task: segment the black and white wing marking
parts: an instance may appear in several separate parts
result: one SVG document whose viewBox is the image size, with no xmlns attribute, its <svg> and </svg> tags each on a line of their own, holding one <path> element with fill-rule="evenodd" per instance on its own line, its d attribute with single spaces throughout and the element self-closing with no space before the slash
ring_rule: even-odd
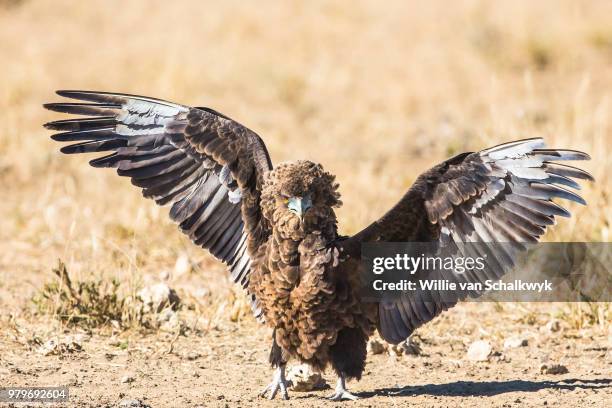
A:
<svg viewBox="0 0 612 408">
<path fill-rule="evenodd" d="M 270 232 L 259 210 L 260 189 L 264 173 L 273 168 L 263 140 L 252 131 L 219 113 L 207 108 L 194 108 L 152 98 L 132 95 L 84 91 L 57 91 L 60 96 L 82 100 L 90 103 L 53 103 L 44 105 L 48 110 L 91 117 L 55 121 L 45 124 L 48 129 L 62 131 L 51 137 L 56 141 L 77 143 L 62 147 L 61 151 L 67 154 L 97 152 L 111 152 L 107 155 L 89 161 L 93 167 L 116 167 L 118 175 L 130 177 L 132 184 L 141 188 L 143 195 L 161 205 L 170 204 L 170 216 L 190 238 L 229 266 L 233 280 L 246 288 L 249 280 L 250 251 L 262 244 Z M 262 314 L 255 299 L 251 296 L 257 318 Z"/>
<path fill-rule="evenodd" d="M 421 175 L 399 203 L 381 218 L 343 244 L 349 253 L 358 258 L 357 243 L 373 241 L 434 241 L 446 246 L 454 244 L 457 255 L 466 247 L 462 243 L 504 243 L 500 245 L 470 245 L 469 249 L 479 248 L 483 251 L 495 251 L 487 254 L 486 273 L 473 272 L 461 274 L 437 270 L 427 278 L 463 282 L 482 282 L 500 277 L 511 269 L 517 254 L 525 249 L 529 242 L 537 242 L 547 228 L 555 223 L 555 216 L 569 217 L 571 213 L 551 200 L 558 198 L 586 204 L 580 196 L 566 187 L 577 189 L 581 188 L 574 179 L 593 180 L 592 176 L 582 170 L 553 162 L 572 160 L 589 160 L 589 155 L 577 151 L 545 148 L 543 139 L 537 138 L 503 144 L 480 152 L 459 154 Z M 435 290 L 427 291 L 403 292 L 399 300 L 381 303 L 379 307 L 379 330 L 384 338 L 396 344 L 408 337 L 412 331 L 468 296 L 475 297 L 482 293 L 458 290 L 452 298 Z"/>
</svg>

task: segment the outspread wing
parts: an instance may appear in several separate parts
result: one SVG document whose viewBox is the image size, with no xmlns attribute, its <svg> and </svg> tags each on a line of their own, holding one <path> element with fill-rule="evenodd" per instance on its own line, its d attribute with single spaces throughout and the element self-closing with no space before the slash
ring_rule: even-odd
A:
<svg viewBox="0 0 612 408">
<path fill-rule="evenodd" d="M 161 100 L 133 95 L 85 91 L 57 91 L 60 96 L 81 100 L 88 103 L 53 103 L 44 105 L 48 110 L 90 117 L 55 121 L 44 125 L 49 129 L 62 131 L 52 136 L 55 141 L 78 142 L 60 148 L 63 153 L 111 152 L 90 161 L 93 167 L 116 167 L 118 175 L 130 177 L 133 184 L 141 188 L 143 195 L 161 205 L 170 204 L 170 216 L 190 238 L 229 266 L 233 280 L 246 288 L 248 284 L 251 255 L 264 242 L 270 231 L 259 209 L 260 193 L 264 173 L 272 169 L 270 157 L 261 138 L 249 129 L 219 113 L 207 108 L 193 108 Z M 256 300 L 251 296 L 255 315 L 260 318 L 261 313 Z"/>
<path fill-rule="evenodd" d="M 459 274 L 435 270 L 433 279 L 446 279 L 457 282 L 483 282 L 488 279 L 498 279 L 512 267 L 516 254 L 524 249 L 528 243 L 538 241 L 548 226 L 553 225 L 555 216 L 569 217 L 570 213 L 551 199 L 560 198 L 586 204 L 580 196 L 567 188 L 580 189 L 575 179 L 593 180 L 592 176 L 582 170 L 553 162 L 567 160 L 588 160 L 590 156 L 581 152 L 568 150 L 546 149 L 542 139 L 537 138 L 507 143 L 475 153 L 465 153 L 452 158 L 421 175 L 401 200 L 388 213 L 365 229 L 341 244 L 349 256 L 359 257 L 361 243 L 375 241 L 437 242 L 446 245 L 453 245 L 459 253 L 465 242 L 500 242 L 505 244 L 492 246 L 479 245 L 473 246 L 488 251 L 486 273 L 471 273 Z M 403 292 L 398 300 L 380 302 L 378 327 L 382 337 L 396 344 L 408 337 L 412 331 L 468 296 L 477 297 L 482 293 L 458 291 L 451 296 L 433 291 Z"/>
</svg>

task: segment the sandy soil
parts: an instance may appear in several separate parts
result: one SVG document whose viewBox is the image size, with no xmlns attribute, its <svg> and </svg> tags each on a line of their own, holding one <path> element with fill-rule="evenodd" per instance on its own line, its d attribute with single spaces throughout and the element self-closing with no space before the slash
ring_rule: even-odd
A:
<svg viewBox="0 0 612 408">
<path fill-rule="evenodd" d="M 419 407 L 476 406 L 577 406 L 606 407 L 612 397 L 612 370 L 611 335 L 597 327 L 581 330 L 571 330 L 562 322 L 558 333 L 546 329 L 546 317 L 552 305 L 537 306 L 542 312 L 532 312 L 529 319 L 512 317 L 525 314 L 522 306 L 471 303 L 459 306 L 417 333 L 415 340 L 421 345 L 421 355 L 392 357 L 389 353 L 369 354 L 365 374 L 361 381 L 349 383 L 350 390 L 362 398 L 356 402 L 343 402 L 351 406 L 394 406 L 406 404 Z M 69 406 L 88 407 L 100 406 L 113 407 L 132 399 L 152 407 L 186 406 L 190 407 L 279 406 L 328 406 L 337 404 L 324 399 L 331 392 L 327 389 L 313 392 L 290 392 L 290 401 L 268 401 L 258 397 L 258 392 L 270 379 L 273 370 L 266 364 L 270 331 L 247 318 L 239 323 L 224 322 L 208 332 L 196 330 L 186 335 L 160 332 L 148 335 L 79 335 L 77 331 L 68 331 L 52 336 L 60 343 L 72 335 L 84 348 L 80 351 L 66 351 L 57 355 L 41 356 L 38 346 L 23 344 L 25 337 L 48 334 L 48 321 L 26 329 L 15 322 L 13 332 L 3 334 L 3 352 L 0 358 L 0 380 L 4 386 L 69 385 L 71 394 Z M 467 347 L 476 339 L 487 339 L 494 349 L 488 361 L 474 362 L 466 358 Z M 541 374 L 540 367 L 543 362 L 564 365 L 569 372 L 561 375 Z M 518 336 L 527 340 L 527 346 L 510 349 L 503 349 L 504 338 Z M 330 385 L 335 381 L 333 373 L 327 372 L 324 377 Z"/>
</svg>

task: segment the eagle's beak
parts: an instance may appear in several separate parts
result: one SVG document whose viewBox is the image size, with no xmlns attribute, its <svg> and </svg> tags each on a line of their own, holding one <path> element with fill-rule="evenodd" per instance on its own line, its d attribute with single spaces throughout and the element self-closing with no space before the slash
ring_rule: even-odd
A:
<svg viewBox="0 0 612 408">
<path fill-rule="evenodd" d="M 288 209 L 297 215 L 303 220 L 303 216 L 308 209 L 312 207 L 312 202 L 309 196 L 304 197 L 290 197 L 288 204 Z"/>
</svg>

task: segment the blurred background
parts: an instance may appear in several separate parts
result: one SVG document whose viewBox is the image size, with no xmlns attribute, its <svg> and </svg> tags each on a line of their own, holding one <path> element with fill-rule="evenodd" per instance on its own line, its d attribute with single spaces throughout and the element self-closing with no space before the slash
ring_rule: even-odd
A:
<svg viewBox="0 0 612 408">
<path fill-rule="evenodd" d="M 390 209 L 421 172 L 459 152 L 478 150 L 506 141 L 542 136 L 551 147 L 577 149 L 590 153 L 592 161 L 580 164 L 598 180 L 584 185 L 582 193 L 589 206 L 569 205 L 574 217 L 560 220 L 544 239 L 551 241 L 610 241 L 612 150 L 612 2 L 606 0 L 424 1 L 139 1 L 0 0 L 0 351 L 0 382 L 7 385 L 70 384 L 77 406 L 111 406 L 126 395 L 155 400 L 158 406 L 192 406 L 195 401 L 211 407 L 253 399 L 270 374 L 263 364 L 269 349 L 269 333 L 254 323 L 241 291 L 233 288 L 222 265 L 192 243 L 168 219 L 166 210 L 143 198 L 137 189 L 112 171 L 89 168 L 87 156 L 62 156 L 42 124 L 62 116 L 44 110 L 41 104 L 61 100 L 53 92 L 58 89 L 79 89 L 133 93 L 219 110 L 249 127 L 264 138 L 274 162 L 310 158 L 337 176 L 344 205 L 339 211 L 341 233 L 353 234 Z M 440 394 L 445 405 L 479 406 L 471 392 L 488 395 L 489 405 L 505 406 L 524 401 L 537 407 L 546 398 L 554 405 L 602 404 L 606 397 L 577 384 L 565 389 L 541 376 L 567 373 L 582 380 L 604 376 L 600 386 L 609 388 L 612 341 L 610 304 L 554 304 L 475 303 L 458 306 L 418 331 L 425 355 L 402 360 L 389 348 L 390 359 L 368 357 L 372 373 L 351 390 L 372 390 L 407 381 L 433 385 L 408 389 L 411 403 L 438 406 Z M 160 312 L 143 299 L 159 288 L 181 299 Z M 470 363 L 470 351 L 478 338 L 487 341 L 483 363 Z M 384 395 L 366 400 L 365 405 L 387 404 L 390 398 Z M 506 351 L 506 339 L 522 335 L 512 343 L 524 348 Z M 317 396 L 308 403 L 325 405 Z"/>
<path fill-rule="evenodd" d="M 571 207 L 576 216 L 562 222 L 546 236 L 549 241 L 608 241 L 610 220 L 610 122 L 612 87 L 612 3 L 605 1 L 520 1 L 491 3 L 484 1 L 386 1 L 382 7 L 378 1 L 333 2 L 325 1 L 242 2 L 158 1 L 71 1 L 1 0 L 0 5 L 0 79 L 0 183 L 4 197 L 0 203 L 0 271 L 46 271 L 57 256 L 71 263 L 74 271 L 128 268 L 146 272 L 172 266 L 178 252 L 188 252 L 200 264 L 209 258 L 186 240 L 166 218 L 166 211 L 143 199 L 127 179 L 87 166 L 88 157 L 62 157 L 41 124 L 58 116 L 42 109 L 41 104 L 58 100 L 55 89 L 88 89 L 142 94 L 196 106 L 210 106 L 247 125 L 263 137 L 275 162 L 306 158 L 319 162 L 338 177 L 345 206 L 339 211 L 342 233 L 354 233 L 392 206 L 422 171 L 458 152 L 481 149 L 508 140 L 541 136 L 552 146 L 588 151 L 594 160 L 583 165 L 598 181 L 585 187 L 586 208 Z M 212 261 L 209 267 L 224 269 Z"/>
<path fill-rule="evenodd" d="M 192 105 L 211 107 L 245 124 L 263 137 L 275 162 L 306 158 L 316 161 L 338 176 L 345 205 L 339 212 L 342 233 L 356 232 L 391 207 L 422 171 L 458 152 L 479 149 L 510 140 L 541 136 L 552 146 L 588 151 L 594 160 L 583 165 L 598 181 L 583 188 L 588 208 L 570 207 L 576 217 L 562 220 L 545 238 L 552 241 L 609 241 L 610 209 L 612 58 L 612 1 L 385 1 L 280 1 L 276 2 L 128 1 L 0 0 L 0 184 L 0 307 L 17 313 L 48 275 L 57 258 L 63 258 L 72 274 L 117 277 L 133 283 L 164 271 L 176 272 L 177 261 L 198 272 L 184 276 L 209 289 L 219 285 L 222 297 L 230 290 L 226 281 L 218 279 L 224 268 L 181 235 L 160 208 L 141 197 L 139 191 L 112 171 L 89 168 L 86 157 L 62 157 L 41 124 L 59 117 L 41 108 L 42 103 L 57 101 L 55 89 L 88 89 L 141 94 Z"/>
</svg>

